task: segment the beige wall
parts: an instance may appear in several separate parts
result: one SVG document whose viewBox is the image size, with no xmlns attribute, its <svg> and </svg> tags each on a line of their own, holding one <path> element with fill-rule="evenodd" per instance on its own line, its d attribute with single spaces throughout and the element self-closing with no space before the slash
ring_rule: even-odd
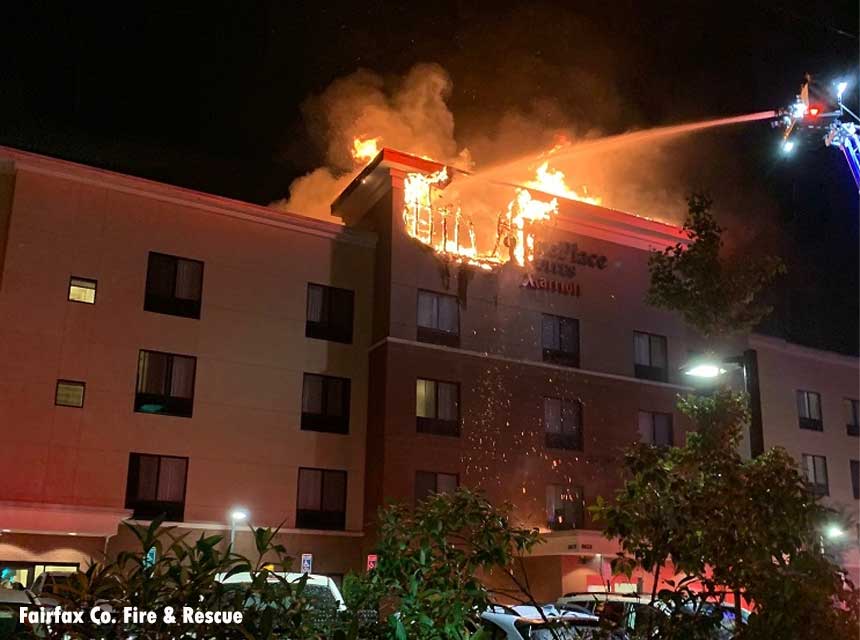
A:
<svg viewBox="0 0 860 640">
<path fill-rule="evenodd" d="M 134 178 L 89 176 L 85 181 L 19 168 L 0 301 L 0 422 L 4 427 L 0 466 L 4 471 L 0 500 L 122 508 L 124 502 L 129 451 L 189 456 L 185 521 L 223 521 L 229 508 L 239 503 L 250 510 L 255 524 L 294 526 L 297 467 L 314 466 L 349 470 L 347 529 L 361 529 L 363 501 L 367 351 L 370 335 L 373 238 L 316 221 L 309 223 L 285 214 L 293 228 L 268 222 L 260 207 L 220 201 L 202 206 L 178 190 L 170 198 L 138 192 Z M 198 357 L 193 419 L 134 413 L 133 409 L 138 349 L 153 349 Z M 195 320 L 142 311 L 148 251 L 157 251 L 205 261 L 201 319 Z M 350 377 L 353 383 L 349 436 L 299 431 L 302 372 L 307 371 Z M 356 292 L 355 332 L 352 346 L 305 338 L 306 285 L 309 281 L 349 288 Z M 86 381 L 85 408 L 54 407 L 55 384 L 58 378 Z M 96 305 L 67 302 L 67 287 L 71 275 L 98 279 Z"/>
</svg>

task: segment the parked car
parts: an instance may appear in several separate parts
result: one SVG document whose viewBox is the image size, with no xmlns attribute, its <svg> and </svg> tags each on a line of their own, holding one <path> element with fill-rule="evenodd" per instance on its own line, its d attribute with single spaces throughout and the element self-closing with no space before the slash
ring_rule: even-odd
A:
<svg viewBox="0 0 860 640">
<path fill-rule="evenodd" d="M 24 636 L 25 626 L 19 622 L 21 608 L 36 609 L 41 608 L 38 597 L 30 591 L 22 588 L 0 588 L 0 640 L 13 640 Z M 39 625 L 34 630 L 38 633 Z"/>
<path fill-rule="evenodd" d="M 321 609 L 330 607 L 343 612 L 346 608 L 340 591 L 336 583 L 330 577 L 316 574 L 306 574 L 281 572 L 272 574 L 269 579 L 270 582 L 278 582 L 279 578 L 291 583 L 296 582 L 306 575 L 307 579 L 304 589 L 304 595 L 311 601 L 311 605 Z M 226 577 L 226 573 L 220 575 L 215 579 L 225 584 L 239 584 L 252 582 L 252 574 L 245 572 L 241 572 Z"/>
<path fill-rule="evenodd" d="M 632 594 L 608 592 L 574 592 L 566 594 L 557 600 L 556 605 L 559 609 L 564 610 L 574 607 L 581 608 L 598 617 L 606 624 L 632 632 L 647 628 L 654 615 L 659 615 L 658 610 L 650 605 L 650 597 L 644 597 L 638 594 Z"/>
<path fill-rule="evenodd" d="M 76 571 L 44 571 L 37 576 L 32 585 L 31 590 L 35 595 L 40 596 L 47 595 L 54 596 L 62 593 L 69 583 L 75 579 Z"/>
<path fill-rule="evenodd" d="M 477 637 L 483 640 L 589 640 L 599 626 L 599 617 L 590 614 L 568 611 L 559 611 L 552 605 L 542 606 L 543 617 L 535 607 L 523 606 L 510 607 L 495 605 L 481 615 L 482 625 Z M 613 640 L 626 640 L 626 634 L 620 632 L 612 636 Z M 535 612 L 537 616 L 526 614 Z"/>
</svg>

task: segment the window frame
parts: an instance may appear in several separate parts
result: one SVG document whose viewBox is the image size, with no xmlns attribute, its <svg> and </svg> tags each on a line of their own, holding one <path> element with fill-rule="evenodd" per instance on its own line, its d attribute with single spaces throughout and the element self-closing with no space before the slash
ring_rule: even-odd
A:
<svg viewBox="0 0 860 640">
<path fill-rule="evenodd" d="M 415 390 L 415 399 L 416 431 L 419 433 L 449 437 L 459 437 L 461 433 L 462 412 L 461 407 L 461 391 L 459 382 L 420 377 L 416 377 Z M 448 420 L 439 418 L 439 384 L 453 385 L 456 390 L 455 408 L 457 416 L 455 420 Z M 434 417 L 418 416 L 418 385 L 420 381 L 434 383 Z"/>
<path fill-rule="evenodd" d="M 798 418 L 799 429 L 823 432 L 823 415 L 821 394 L 819 392 L 803 389 L 797 389 L 795 395 Z M 815 418 L 801 415 L 800 406 L 800 396 L 803 395 L 806 412 L 810 414 L 809 396 L 812 395 L 817 398 L 818 414 L 818 418 Z"/>
<path fill-rule="evenodd" d="M 307 372 L 303 372 L 303 381 L 301 395 L 301 411 L 300 430 L 348 435 L 351 409 L 351 379 L 343 377 Z M 339 381 L 342 385 L 342 416 L 335 416 L 324 413 L 317 414 L 304 411 L 304 397 L 305 385 L 309 376 L 322 379 L 322 393 L 321 404 L 324 411 L 327 406 L 328 386 L 330 381 Z"/>
<path fill-rule="evenodd" d="M 856 437 L 860 436 L 860 400 L 846 397 L 843 399 L 845 406 L 850 408 L 852 415 L 853 422 L 846 422 L 846 434 L 849 436 Z"/>
<path fill-rule="evenodd" d="M 581 343 L 580 324 L 579 319 L 555 314 L 541 313 L 541 339 L 542 361 L 574 368 L 580 368 L 581 350 Z M 572 323 L 575 329 L 576 337 L 576 347 L 575 351 L 566 351 L 561 348 L 561 340 L 559 340 L 559 349 L 550 348 L 545 346 L 543 341 L 544 335 L 544 322 L 548 319 L 553 320 L 557 325 L 559 336 L 561 336 L 562 328 L 562 323 Z"/>
<path fill-rule="evenodd" d="M 418 289 L 416 295 L 416 337 L 419 342 L 455 347 L 460 347 L 460 304 L 457 296 L 450 294 L 437 292 L 425 289 Z M 456 331 L 447 331 L 439 327 L 439 307 L 437 301 L 436 327 L 430 327 L 420 324 L 420 315 L 419 310 L 422 295 L 431 296 L 439 300 L 444 299 L 453 300 L 456 311 Z"/>
<path fill-rule="evenodd" d="M 148 251 L 147 266 L 144 293 L 144 311 L 160 314 L 199 320 L 201 318 L 205 263 L 201 260 L 154 251 Z M 163 296 L 149 291 L 150 281 L 150 272 L 152 268 L 152 260 L 154 256 L 170 259 L 173 263 L 173 296 Z M 198 264 L 200 268 L 200 291 L 199 298 L 195 300 L 176 297 L 177 276 L 178 268 L 180 261 Z"/>
<path fill-rule="evenodd" d="M 295 529 L 316 530 L 346 530 L 346 515 L 349 485 L 349 475 L 347 470 L 322 468 L 318 467 L 299 467 L 297 473 L 297 483 L 295 525 Z M 321 472 L 319 499 L 320 509 L 300 509 L 301 483 L 302 471 L 308 471 Z M 338 511 L 325 511 L 322 507 L 325 495 L 325 480 L 327 475 L 339 474 L 343 477 L 343 484 L 342 509 Z"/>
<path fill-rule="evenodd" d="M 546 448 L 575 451 L 584 451 L 584 403 L 578 399 L 571 399 L 555 396 L 543 396 L 543 404 L 544 439 Z M 552 432 L 548 430 L 549 423 L 546 419 L 546 412 L 547 402 L 553 400 L 560 401 L 559 411 L 560 423 L 558 432 Z M 572 430 L 565 430 L 565 404 L 576 405 L 579 424 Z"/>
<path fill-rule="evenodd" d="M 829 496 L 829 471 L 827 465 L 827 459 L 825 455 L 802 453 L 802 457 L 803 475 L 809 490 L 812 494 L 820 496 Z M 823 461 L 824 483 L 820 483 L 817 473 L 815 462 L 819 459 Z M 814 480 L 810 481 L 809 476 L 809 465 L 808 460 L 812 460 Z"/>
<path fill-rule="evenodd" d="M 187 485 L 189 462 L 189 457 L 181 456 L 134 452 L 130 452 L 128 462 L 125 508 L 133 510 L 132 519 L 150 521 L 161 515 L 165 516 L 166 521 L 175 522 L 183 522 L 187 496 Z M 155 486 L 157 496 L 161 471 L 161 461 L 166 458 L 184 460 L 185 464 L 183 482 L 182 501 L 142 500 L 132 495 L 133 488 L 132 479 L 133 460 L 136 460 L 136 467 L 139 474 L 133 478 L 138 483 L 141 457 L 153 457 L 158 459 L 158 469 Z"/>
<path fill-rule="evenodd" d="M 546 487 L 546 499 L 545 518 L 547 527 L 552 531 L 568 531 L 586 528 L 586 502 L 584 492 L 584 487 L 579 485 L 573 486 L 567 485 L 560 483 L 549 483 Z M 553 512 L 555 516 L 550 520 L 549 503 L 549 491 L 553 489 L 553 501 L 554 507 L 557 503 L 556 499 L 558 491 L 564 492 L 566 489 L 575 493 L 577 500 L 571 500 L 566 502 L 573 503 L 571 508 L 574 513 L 573 522 L 569 523 L 569 527 L 567 523 L 558 523 L 557 516 L 559 509 L 555 508 Z M 562 503 L 566 501 L 561 500 Z"/>
<path fill-rule="evenodd" d="M 854 499 L 856 500 L 860 499 L 860 460 L 852 459 L 849 462 L 849 470 L 852 489 Z"/>
<path fill-rule="evenodd" d="M 460 473 L 454 473 L 420 470 L 415 470 L 413 489 L 413 500 L 414 504 L 418 504 L 419 502 L 439 493 L 439 476 L 447 476 L 455 478 L 455 490 L 460 487 Z M 434 490 L 429 494 L 419 499 L 417 495 L 418 481 L 419 474 L 432 475 L 434 478 Z"/>
<path fill-rule="evenodd" d="M 95 279 L 71 275 L 69 279 L 69 284 L 67 294 L 67 301 L 80 304 L 95 305 L 97 300 L 97 289 L 98 281 Z M 89 302 L 72 298 L 71 295 L 73 286 L 78 286 L 78 288 L 85 288 L 78 285 L 73 285 L 74 281 L 92 283 L 93 301 Z"/>
<path fill-rule="evenodd" d="M 55 390 L 55 406 L 81 409 L 84 407 L 86 390 L 86 385 L 85 381 L 65 379 L 57 379 Z M 80 405 L 76 405 L 61 403 L 58 400 L 58 393 L 61 384 L 73 385 L 80 386 L 81 390 L 81 401 Z"/>
<path fill-rule="evenodd" d="M 134 412 L 150 415 L 164 415 L 176 417 L 193 418 L 194 400 L 196 393 L 196 381 L 197 357 L 185 354 L 180 354 L 147 349 L 139 349 L 135 389 Z M 169 388 L 172 384 L 173 358 L 177 357 L 186 358 L 193 360 L 193 370 L 191 384 L 191 398 L 183 398 L 176 396 L 146 393 L 140 392 L 141 376 L 141 358 L 143 353 L 149 353 L 166 356 L 170 358 L 165 386 Z M 141 407 L 148 404 L 155 404 L 159 399 L 164 407 L 162 411 L 144 411 Z"/>
<path fill-rule="evenodd" d="M 660 448 L 666 448 L 675 446 L 674 414 L 669 412 L 645 410 L 639 409 L 637 416 L 638 418 L 642 414 L 646 414 L 650 416 L 651 427 L 650 440 L 646 443 L 640 439 L 641 442 Z M 665 444 L 657 443 L 656 432 L 656 416 L 667 416 L 669 419 L 669 443 Z"/>
<path fill-rule="evenodd" d="M 633 335 L 634 339 L 633 344 L 633 348 L 634 378 L 659 382 L 668 383 L 669 361 L 668 336 L 644 331 L 634 330 Z M 636 335 L 647 336 L 648 340 L 649 364 L 643 364 L 636 361 L 637 354 L 636 347 Z M 663 343 L 665 365 L 661 367 L 653 365 L 653 350 L 654 338 Z"/>
<path fill-rule="evenodd" d="M 324 340 L 346 344 L 352 344 L 354 336 L 355 308 L 355 290 L 308 281 L 306 286 L 305 329 L 305 336 L 309 338 Z M 331 291 L 336 291 L 349 294 L 350 306 L 350 314 L 348 326 L 333 323 L 331 317 Z M 328 308 L 328 317 L 324 320 L 316 321 L 309 319 L 311 290 L 314 286 L 323 289 L 324 303 L 323 308 Z"/>
</svg>

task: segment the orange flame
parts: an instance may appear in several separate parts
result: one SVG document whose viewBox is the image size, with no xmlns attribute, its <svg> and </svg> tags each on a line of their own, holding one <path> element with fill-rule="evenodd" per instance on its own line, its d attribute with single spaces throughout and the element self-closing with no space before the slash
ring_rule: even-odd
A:
<svg viewBox="0 0 860 640">
<path fill-rule="evenodd" d="M 380 137 L 366 138 L 360 136 L 353 139 L 353 143 L 352 156 L 356 162 L 365 163 L 376 157 L 380 150 L 379 144 L 381 139 Z"/>
<path fill-rule="evenodd" d="M 549 167 L 549 160 L 542 163 L 537 169 L 535 174 L 535 178 L 527 182 L 525 186 L 556 196 L 596 205 L 600 205 L 602 201 L 601 197 L 596 197 L 587 195 L 587 191 L 583 186 L 583 195 L 567 186 L 565 179 L 565 174 L 559 170 L 554 170 Z"/>
</svg>

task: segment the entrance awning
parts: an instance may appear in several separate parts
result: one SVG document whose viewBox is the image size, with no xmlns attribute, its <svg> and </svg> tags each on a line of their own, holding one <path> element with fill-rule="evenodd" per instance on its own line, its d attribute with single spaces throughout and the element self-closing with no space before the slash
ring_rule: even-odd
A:
<svg viewBox="0 0 860 640">
<path fill-rule="evenodd" d="M 121 522 L 130 518 L 132 514 L 130 510 L 71 505 L 48 504 L 7 501 L 0 501 L 0 530 L 7 532 L 58 535 L 70 535 L 106 537 L 115 535 Z"/>
</svg>

